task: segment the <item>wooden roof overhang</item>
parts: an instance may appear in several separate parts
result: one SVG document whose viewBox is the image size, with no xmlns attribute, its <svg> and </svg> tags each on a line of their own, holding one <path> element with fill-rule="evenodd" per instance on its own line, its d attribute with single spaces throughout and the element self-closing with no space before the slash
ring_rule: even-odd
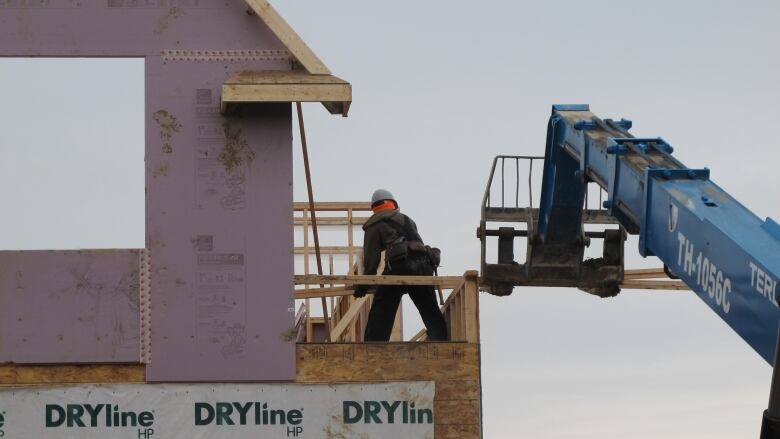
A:
<svg viewBox="0 0 780 439">
<path fill-rule="evenodd" d="M 329 74 L 313 74 L 303 71 L 243 71 L 226 80 L 222 87 L 222 113 L 229 111 L 231 105 L 251 103 L 296 102 L 321 102 L 331 114 L 339 114 L 346 117 L 352 100 L 352 91 L 351 84 L 339 78 Z"/>
<path fill-rule="evenodd" d="M 243 71 L 229 78 L 222 87 L 221 109 L 223 113 L 229 111 L 234 105 L 254 103 L 296 102 L 321 102 L 331 114 L 340 114 L 346 117 L 352 100 L 351 85 L 347 82 L 332 75 L 330 70 L 325 65 L 290 26 L 266 0 L 246 0 L 249 12 L 257 16 L 285 46 L 300 69 L 288 71 Z"/>
</svg>

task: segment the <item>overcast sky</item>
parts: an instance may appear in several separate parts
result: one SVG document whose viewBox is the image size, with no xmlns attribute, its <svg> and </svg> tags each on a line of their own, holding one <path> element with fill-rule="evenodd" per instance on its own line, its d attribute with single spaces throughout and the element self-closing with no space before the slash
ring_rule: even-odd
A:
<svg viewBox="0 0 780 439">
<path fill-rule="evenodd" d="M 598 116 L 633 119 L 635 136 L 662 136 L 675 147 L 675 156 L 691 167 L 710 166 L 713 180 L 762 217 L 780 218 L 777 125 L 780 96 L 780 3 L 768 1 L 536 2 L 473 2 L 451 1 L 402 2 L 278 0 L 273 4 L 334 72 L 353 84 L 354 102 L 349 118 L 334 117 L 316 104 L 304 106 L 317 200 L 366 200 L 377 186 L 394 191 L 404 211 L 415 219 L 425 240 L 443 249 L 444 275 L 479 267 L 479 246 L 474 234 L 490 162 L 495 154 L 543 155 L 547 119 L 553 103 L 588 103 Z M 716 438 L 757 437 L 768 394 L 771 368 L 691 292 L 624 292 L 612 299 L 600 299 L 576 290 L 523 288 L 506 298 L 481 296 L 484 433 L 486 438 Z M 128 86 L 101 90 L 101 60 L 63 65 L 56 71 L 69 87 L 56 86 L 47 70 L 24 61 L 0 60 L 0 155 L 0 199 L 4 216 L 0 248 L 125 247 L 143 244 L 143 142 L 142 61 L 126 60 L 104 67 Z M 661 266 L 656 259 L 641 259 L 633 239 L 626 245 L 631 268 Z M 87 226 L 68 212 L 108 212 L 102 227 Z M 306 199 L 297 135 L 295 200 Z M 110 164 L 95 173 L 73 171 L 99 161 Z M 415 332 L 420 319 L 407 311 L 407 331 Z M 85 83 L 98 88 L 90 99 L 80 98 Z M 108 126 L 117 143 L 101 144 Z M 114 112 L 106 114 L 110 90 Z M 77 205 L 66 197 L 77 192 Z"/>
<path fill-rule="evenodd" d="M 690 167 L 710 166 L 713 179 L 759 215 L 780 218 L 779 140 L 773 133 L 780 115 L 780 3 L 768 1 L 525 2 L 509 1 L 479 2 L 450 1 L 394 2 L 298 0 L 275 5 L 335 73 L 354 84 L 354 102 L 349 119 L 340 119 L 311 104 L 305 109 L 317 198 L 325 200 L 366 199 L 377 186 L 394 191 L 404 211 L 416 220 L 425 239 L 443 248 L 445 271 L 451 275 L 478 267 L 479 251 L 474 232 L 491 159 L 496 153 L 542 155 L 550 106 L 555 103 L 588 103 L 598 116 L 633 119 L 636 136 L 662 136 L 674 146 L 676 156 Z M 612 299 L 600 299 L 576 290 L 523 288 L 506 298 L 482 295 L 481 306 L 484 430 L 486 438 L 718 438 L 757 437 L 772 369 L 692 293 L 627 291 Z M 630 267 L 661 266 L 657 259 L 642 260 L 633 239 L 626 245 Z M 296 198 L 306 197 L 300 171 L 296 176 Z"/>
</svg>

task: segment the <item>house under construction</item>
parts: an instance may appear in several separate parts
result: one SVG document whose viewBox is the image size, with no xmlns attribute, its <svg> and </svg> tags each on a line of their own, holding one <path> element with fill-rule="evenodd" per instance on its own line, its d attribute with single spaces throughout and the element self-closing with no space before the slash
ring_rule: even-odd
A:
<svg viewBox="0 0 780 439">
<path fill-rule="evenodd" d="M 207 437 L 454 438 L 482 437 L 479 287 L 501 291 L 502 284 L 481 285 L 476 270 L 456 276 L 361 275 L 361 225 L 369 218 L 370 205 L 358 202 L 314 202 L 312 195 L 307 202 L 293 202 L 293 102 L 303 131 L 301 102 L 320 102 L 330 114 L 347 116 L 352 98 L 351 84 L 335 76 L 266 0 L 0 0 L 0 57 L 136 57 L 145 59 L 145 125 L 146 241 L 144 249 L 0 252 L 0 438 L 20 432 L 37 437 Z M 372 296 L 353 298 L 352 285 L 435 285 L 451 341 L 427 343 L 424 329 L 405 339 L 401 309 L 389 343 L 366 343 L 362 340 Z M 539 213 L 529 208 L 504 206 L 503 174 L 500 207 L 490 206 L 492 172 L 480 227 L 485 260 L 485 236 L 499 236 L 499 264 L 489 267 L 495 273 L 515 269 L 512 238 L 527 236 Z M 618 277 L 623 288 L 685 289 L 681 282 L 649 280 L 666 276 L 663 270 L 622 271 L 623 229 L 613 232 L 588 232 L 594 237 L 614 236 L 620 243 Z M 527 230 L 487 230 L 486 222 L 527 221 Z M 318 229 L 338 230 L 341 241 L 320 246 Z M 590 222 L 618 224 L 601 212 L 595 212 Z"/>
<path fill-rule="evenodd" d="M 146 246 L 142 249 L 0 252 L 0 387 L 0 404 L 9 438 L 16 427 L 46 438 L 74 425 L 81 437 L 92 437 L 89 428 L 131 428 L 130 434 L 191 437 L 193 428 L 250 423 L 241 411 L 216 400 L 196 401 L 194 425 L 187 395 L 227 392 L 228 382 L 255 401 L 260 393 L 275 394 L 274 405 L 292 404 L 286 418 L 268 418 L 258 402 L 254 429 L 275 422 L 289 429 L 270 430 L 273 437 L 399 437 L 475 438 L 481 436 L 478 300 L 476 271 L 458 277 L 416 278 L 359 275 L 354 269 L 360 250 L 356 231 L 370 209 L 362 203 L 292 203 L 292 103 L 321 102 L 331 114 L 347 116 L 351 101 L 351 84 L 334 76 L 266 0 L 12 0 L 0 2 L 0 57 L 139 57 L 145 60 Z M 436 284 L 453 341 L 428 344 L 423 331 L 406 341 L 399 322 L 390 343 L 361 343 L 370 297 L 352 298 L 350 285 L 398 283 Z M 169 427 L 153 409 L 121 412 L 135 401 L 126 397 L 128 391 L 143 395 L 159 392 L 167 407 L 186 404 L 169 415 L 183 422 Z M 345 232 L 345 245 L 319 249 L 312 245 L 318 212 L 320 227 L 337 226 Z M 349 393 L 334 404 L 334 411 L 317 413 L 328 398 L 299 398 L 295 392 L 323 392 L 322 388 Z M 319 260 L 340 254 L 349 263 L 335 273 L 310 270 L 315 254 Z M 108 408 L 90 424 L 91 393 L 101 394 Z M 363 400 L 388 400 L 389 419 Z M 210 437 L 235 437 L 219 428 Z M 293 252 L 304 269 L 296 275 Z M 295 243 L 296 227 L 304 242 Z"/>
</svg>

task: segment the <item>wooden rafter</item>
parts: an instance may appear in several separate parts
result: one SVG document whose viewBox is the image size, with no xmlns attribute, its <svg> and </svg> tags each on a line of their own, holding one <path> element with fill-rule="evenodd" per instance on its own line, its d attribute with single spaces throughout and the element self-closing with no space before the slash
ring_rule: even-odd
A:
<svg viewBox="0 0 780 439">
<path fill-rule="evenodd" d="M 265 0 L 246 0 L 247 4 L 251 9 L 266 25 L 284 45 L 292 55 L 309 73 L 317 75 L 328 75 L 332 73 L 276 10 Z"/>
</svg>

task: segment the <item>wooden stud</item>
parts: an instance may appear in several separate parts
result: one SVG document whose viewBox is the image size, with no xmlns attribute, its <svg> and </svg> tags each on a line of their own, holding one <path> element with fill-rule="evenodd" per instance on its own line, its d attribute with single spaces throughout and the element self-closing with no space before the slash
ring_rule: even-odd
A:
<svg viewBox="0 0 780 439">
<path fill-rule="evenodd" d="M 353 209 L 347 209 L 347 223 L 348 245 L 348 261 L 349 267 L 352 267 L 354 263 L 354 249 L 353 226 Z"/>
<path fill-rule="evenodd" d="M 352 323 L 354 319 L 359 313 L 363 304 L 367 298 L 366 296 L 357 298 L 357 300 L 351 304 L 350 308 L 346 311 L 339 322 L 335 326 L 331 331 L 331 340 L 338 340 L 341 335 L 348 326 Z"/>
<path fill-rule="evenodd" d="M 403 341 L 403 307 L 401 303 L 398 308 L 395 316 L 391 333 L 389 341 Z"/>
<path fill-rule="evenodd" d="M 309 235 L 308 226 L 308 210 L 303 210 L 303 246 L 306 250 L 304 253 L 304 275 L 310 275 L 309 266 L 309 254 L 308 250 L 309 246 L 308 233 Z M 309 298 L 305 299 L 306 315 L 306 341 L 313 342 L 313 327 L 311 319 L 311 303 Z M 304 285 L 308 287 L 308 284 Z"/>
<path fill-rule="evenodd" d="M 329 255 L 329 273 L 330 275 L 334 275 L 334 260 L 333 255 Z M 331 315 L 333 314 L 335 307 L 334 301 L 334 297 L 332 295 L 330 298 L 330 305 Z M 332 283 L 328 286 L 333 287 Z"/>
</svg>

